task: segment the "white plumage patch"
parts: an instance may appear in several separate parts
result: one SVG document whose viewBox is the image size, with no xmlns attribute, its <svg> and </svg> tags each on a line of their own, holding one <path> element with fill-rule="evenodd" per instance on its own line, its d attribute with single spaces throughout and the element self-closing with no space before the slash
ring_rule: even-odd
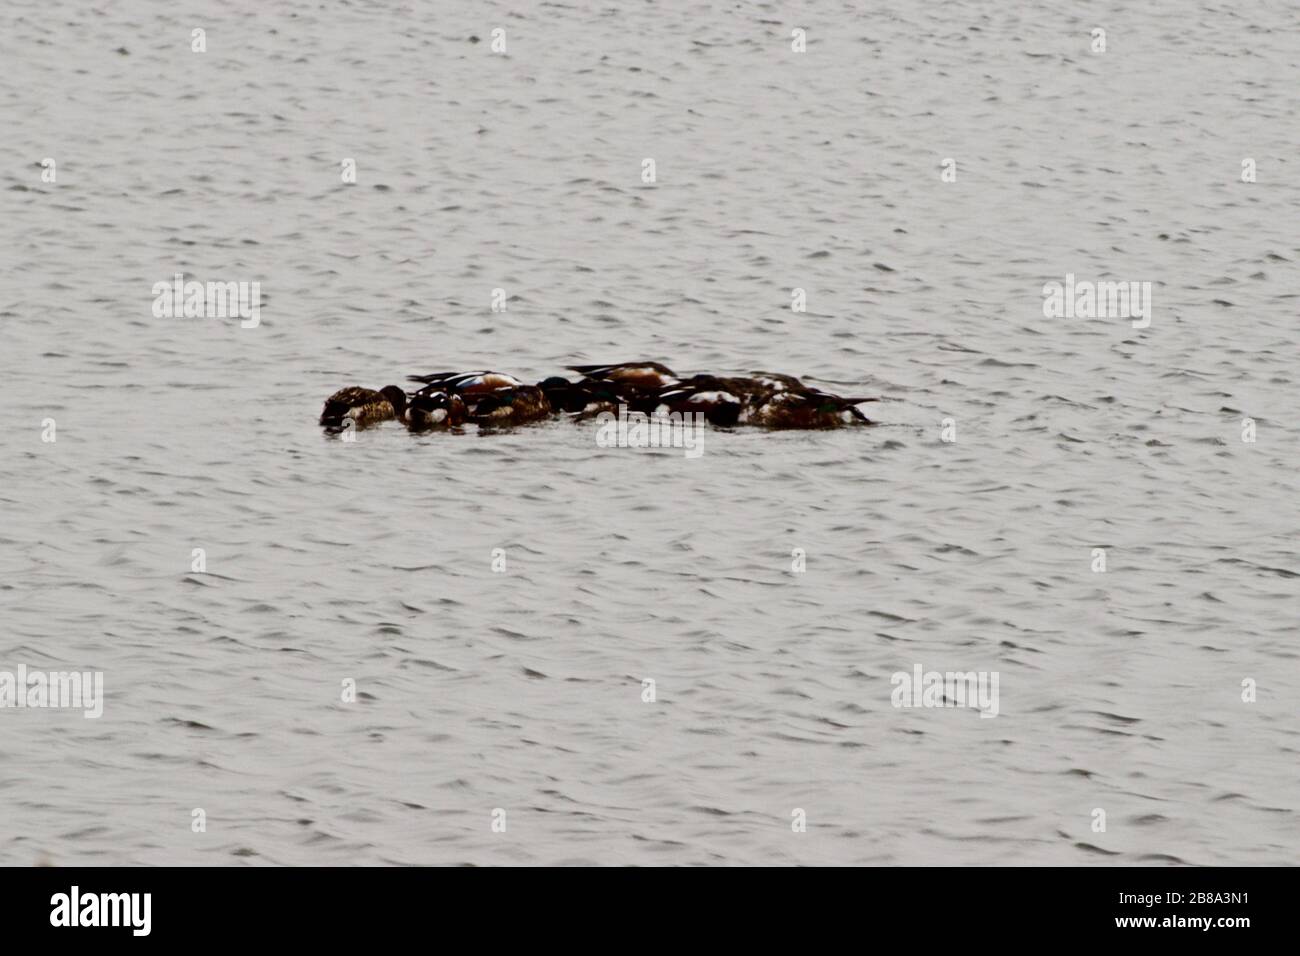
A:
<svg viewBox="0 0 1300 956">
<path fill-rule="evenodd" d="M 714 403 L 724 401 L 738 404 L 740 400 L 730 393 L 719 391 L 711 392 L 697 392 L 690 396 L 687 402 L 694 403 Z"/>
<path fill-rule="evenodd" d="M 521 386 L 522 382 L 512 376 L 499 373 L 486 373 L 462 380 L 457 383 L 458 387 L 464 388 L 482 385 L 486 385 L 494 389 Z"/>
</svg>

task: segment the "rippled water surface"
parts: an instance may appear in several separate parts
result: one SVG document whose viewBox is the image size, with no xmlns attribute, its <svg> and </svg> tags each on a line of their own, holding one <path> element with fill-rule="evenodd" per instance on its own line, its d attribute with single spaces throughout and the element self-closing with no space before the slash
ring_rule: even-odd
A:
<svg viewBox="0 0 1300 956">
<path fill-rule="evenodd" d="M 0 709 L 0 863 L 204 864 L 563 863 L 1279 864 L 1295 862 L 1300 835 L 1297 488 L 1298 29 L 1292 4 L 937 5 L 603 4 L 94 4 L 76 10 L 13 2 L 0 11 L 0 323 L 5 421 L 0 469 L 0 669 L 102 670 L 105 712 Z M 708 432 L 703 456 L 596 447 L 593 427 L 562 421 L 491 435 L 409 435 L 392 422 L 343 443 L 314 426 L 322 398 L 343 384 L 384 385 L 412 372 L 493 367 L 534 381 L 569 364 L 644 358 L 686 371 L 770 368 L 889 400 L 870 407 L 881 427 L 821 433 Z M 220 319 L 154 318 L 152 286 L 179 271 L 200 280 L 261 281 L 261 326 Z M 1151 281 L 1154 319 L 1044 319 L 1042 286 L 1066 276 Z M 891 675 L 915 667 L 1000 674 L 1000 714 L 891 706 Z M 792 28 L 807 28 L 807 53 L 791 51 Z M 1090 52 L 1092 28 L 1107 30 L 1107 52 Z M 342 159 L 356 160 L 357 184 L 341 183 Z"/>
</svg>

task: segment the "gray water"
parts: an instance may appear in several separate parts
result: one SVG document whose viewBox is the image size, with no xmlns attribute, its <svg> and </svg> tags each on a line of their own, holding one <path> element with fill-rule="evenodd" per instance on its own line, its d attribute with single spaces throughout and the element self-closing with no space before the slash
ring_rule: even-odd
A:
<svg viewBox="0 0 1300 956">
<path fill-rule="evenodd" d="M 0 669 L 102 671 L 104 716 L 68 709 L 0 709 L 0 864 L 1294 864 L 1300 825 L 1296 401 L 1300 16 L 1284 3 L 912 4 L 906 13 L 852 4 L 576 3 L 110 4 L 67 10 L 11 1 L 0 12 L 0 312 L 5 420 L 0 468 Z M 411 436 L 393 422 L 344 442 L 315 427 L 322 399 L 343 384 L 385 385 L 413 372 L 490 367 L 535 381 L 571 363 L 658 359 L 683 372 L 785 370 L 837 391 L 882 395 L 876 428 L 818 432 L 709 431 L 703 454 L 597 447 L 594 426 L 562 421 L 495 434 Z M 219 318 L 154 318 L 152 289 L 178 272 L 199 280 L 261 282 L 260 326 Z M 1066 277 L 1152 282 L 1152 319 L 1043 317 L 1043 285 Z M 1000 711 L 893 707 L 891 674 L 924 670 L 997 672 Z"/>
</svg>

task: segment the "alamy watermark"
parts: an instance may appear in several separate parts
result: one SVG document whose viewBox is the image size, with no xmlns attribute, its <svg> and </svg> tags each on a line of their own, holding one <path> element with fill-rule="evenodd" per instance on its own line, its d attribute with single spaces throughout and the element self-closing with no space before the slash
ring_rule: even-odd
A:
<svg viewBox="0 0 1300 956">
<path fill-rule="evenodd" d="M 619 404 L 617 414 L 605 410 L 596 417 L 597 425 L 596 444 L 602 448 L 616 447 L 625 448 L 683 448 L 685 458 L 697 458 L 702 454 L 706 421 L 704 414 L 691 412 L 647 415 L 641 412 L 629 411 L 627 405 Z"/>
<path fill-rule="evenodd" d="M 1074 273 L 1067 273 L 1064 283 L 1053 280 L 1043 286 L 1043 315 L 1048 318 L 1130 318 L 1134 329 L 1144 329 L 1150 326 L 1152 304 L 1151 281 L 1108 281 L 1076 280 Z"/>
<path fill-rule="evenodd" d="M 87 719 L 99 718 L 103 712 L 103 672 L 28 671 L 25 665 L 19 665 L 16 672 L 0 671 L 0 708 L 67 708 L 82 709 Z"/>
<path fill-rule="evenodd" d="M 892 674 L 891 683 L 894 688 L 891 694 L 891 703 L 895 708 L 914 707 L 938 708 L 947 707 L 972 707 L 979 710 L 981 719 L 996 717 L 999 712 L 1000 672 L 949 672 L 925 671 L 918 662 L 911 673 L 900 671 Z"/>
<path fill-rule="evenodd" d="M 134 936 L 149 936 L 151 931 L 151 893 L 83 893 L 75 883 L 68 893 L 56 893 L 50 898 L 51 910 L 49 921 L 52 927 L 130 927 Z"/>
<path fill-rule="evenodd" d="M 161 281 L 154 284 L 152 291 L 154 298 L 152 313 L 157 318 L 239 318 L 241 328 L 256 328 L 260 323 L 260 308 L 261 294 L 259 281 L 200 282 L 192 279 L 186 282 L 183 273 L 176 273 L 171 282 Z"/>
</svg>

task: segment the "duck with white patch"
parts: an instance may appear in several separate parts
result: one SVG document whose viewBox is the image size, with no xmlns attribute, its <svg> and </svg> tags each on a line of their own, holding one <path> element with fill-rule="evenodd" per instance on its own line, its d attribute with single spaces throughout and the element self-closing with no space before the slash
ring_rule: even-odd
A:
<svg viewBox="0 0 1300 956">
<path fill-rule="evenodd" d="M 450 393 L 437 384 L 425 386 L 412 395 L 405 419 L 410 430 L 418 432 L 438 428 L 453 428 L 464 423 L 469 417 L 467 405 L 459 394 Z"/>
<path fill-rule="evenodd" d="M 846 425 L 869 425 L 874 424 L 855 406 L 865 402 L 878 401 L 877 398 L 842 397 L 816 389 L 804 387 L 797 389 L 786 389 L 755 397 L 743 408 L 739 417 L 740 423 L 778 429 L 819 429 L 836 428 Z"/>
<path fill-rule="evenodd" d="M 607 365 L 572 365 L 567 367 L 582 374 L 585 378 L 611 382 L 637 389 L 657 389 L 678 384 L 679 379 L 673 371 L 663 364 L 649 361 L 619 363 Z"/>
<path fill-rule="evenodd" d="M 744 398 L 715 382 L 698 382 L 691 385 L 680 385 L 663 390 L 657 396 L 654 415 L 698 413 L 704 416 L 704 420 L 718 427 L 731 427 L 736 425 L 744 405 Z"/>
<path fill-rule="evenodd" d="M 519 387 L 526 384 L 512 375 L 490 371 L 470 371 L 468 372 L 441 372 L 408 376 L 408 380 L 422 383 L 426 385 L 437 385 L 449 393 L 459 394 L 467 399 L 471 396 L 488 393 L 498 389 Z"/>
<path fill-rule="evenodd" d="M 408 377 L 412 380 L 426 382 L 425 389 L 438 389 L 462 400 L 466 409 L 465 420 L 485 425 L 509 425 L 526 423 L 550 416 L 554 410 L 549 397 L 561 384 L 568 386 L 567 380 L 559 379 L 546 380 L 538 385 L 528 385 L 514 376 L 498 372 L 479 371 L 475 372 L 446 372 Z"/>
</svg>

